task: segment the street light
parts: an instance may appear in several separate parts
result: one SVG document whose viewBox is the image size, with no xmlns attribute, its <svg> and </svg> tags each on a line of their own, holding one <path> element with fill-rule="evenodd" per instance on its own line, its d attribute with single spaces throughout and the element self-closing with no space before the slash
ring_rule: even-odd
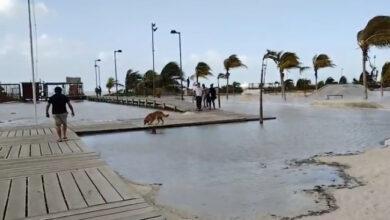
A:
<svg viewBox="0 0 390 220">
<path fill-rule="evenodd" d="M 155 23 L 151 23 L 152 39 L 152 52 L 153 68 L 153 84 L 152 82 L 153 86 L 153 97 L 155 97 L 155 73 L 154 75 L 155 71 L 155 58 L 154 51 L 155 53 L 154 44 L 154 32 L 158 29 Z"/>
<path fill-rule="evenodd" d="M 114 61 L 115 73 L 115 77 L 116 93 L 116 97 L 117 101 L 119 101 L 118 92 L 118 86 L 117 71 L 117 66 L 116 57 L 116 53 L 122 53 L 122 50 L 118 49 L 120 50 L 115 50 L 114 53 Z"/>
<path fill-rule="evenodd" d="M 183 78 L 182 63 L 182 59 L 181 42 L 181 33 L 175 30 L 171 30 L 170 34 L 178 34 L 179 38 L 179 45 L 180 61 L 180 76 L 181 80 L 180 78 L 181 84 L 181 99 L 184 100 L 183 93 Z"/>
<path fill-rule="evenodd" d="M 98 66 L 97 63 L 98 62 L 102 61 L 100 60 L 102 59 L 97 59 L 94 61 L 95 75 L 95 83 L 96 87 L 95 88 L 99 87 L 98 86 L 98 80 L 97 67 Z"/>
</svg>

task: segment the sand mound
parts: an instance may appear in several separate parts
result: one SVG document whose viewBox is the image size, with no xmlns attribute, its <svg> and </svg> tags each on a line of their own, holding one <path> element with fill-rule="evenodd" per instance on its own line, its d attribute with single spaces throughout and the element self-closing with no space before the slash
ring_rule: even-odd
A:
<svg viewBox="0 0 390 220">
<path fill-rule="evenodd" d="M 321 88 L 317 93 L 313 93 L 311 96 L 312 98 L 321 100 L 326 99 L 328 95 L 342 95 L 343 97 L 342 99 L 362 99 L 364 92 L 364 86 L 360 85 L 350 84 L 338 85 L 340 84 L 337 84 L 333 85 L 327 85 Z M 330 97 L 330 99 L 334 98 L 335 99 L 340 99 L 342 98 L 340 97 Z"/>
<path fill-rule="evenodd" d="M 345 108 L 343 107 L 352 108 L 383 108 L 382 106 L 377 103 L 365 101 L 361 101 L 339 100 L 317 100 L 311 103 L 311 104 L 315 106 L 323 106 L 341 108 Z"/>
</svg>

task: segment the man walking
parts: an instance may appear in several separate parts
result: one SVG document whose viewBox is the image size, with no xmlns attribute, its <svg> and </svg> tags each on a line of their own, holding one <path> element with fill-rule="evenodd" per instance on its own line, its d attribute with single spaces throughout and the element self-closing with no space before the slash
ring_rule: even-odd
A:
<svg viewBox="0 0 390 220">
<path fill-rule="evenodd" d="M 59 137 L 58 142 L 60 142 L 64 140 L 66 141 L 68 139 L 66 134 L 67 130 L 67 119 L 68 111 L 67 113 L 66 103 L 71 111 L 72 116 L 75 116 L 74 111 L 72 106 L 68 97 L 62 94 L 62 90 L 61 87 L 57 87 L 55 89 L 54 88 L 55 94 L 49 98 L 48 103 L 46 107 L 46 117 L 50 117 L 49 113 L 49 109 L 52 104 L 52 114 L 55 121 L 56 129 L 58 137 Z"/>
<path fill-rule="evenodd" d="M 203 90 L 200 86 L 200 83 L 197 83 L 195 88 L 194 89 L 195 94 L 196 98 L 196 102 L 197 110 L 200 111 L 201 111 L 202 105 L 202 98 Z"/>
</svg>

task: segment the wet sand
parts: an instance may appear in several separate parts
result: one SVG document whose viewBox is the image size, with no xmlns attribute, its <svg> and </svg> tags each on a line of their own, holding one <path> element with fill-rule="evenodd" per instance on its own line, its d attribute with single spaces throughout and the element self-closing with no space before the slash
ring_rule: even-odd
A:
<svg viewBox="0 0 390 220">
<path fill-rule="evenodd" d="M 311 216 L 306 219 L 321 220 L 348 219 L 360 220 L 373 219 L 379 220 L 382 219 L 384 220 L 389 219 L 390 213 L 389 205 L 390 191 L 387 189 L 390 184 L 390 165 L 389 161 L 390 155 L 390 148 L 386 147 L 387 148 L 371 149 L 361 154 L 355 155 L 318 157 L 316 161 L 322 164 L 324 163 L 334 166 L 342 166 L 345 173 L 358 181 L 358 187 L 347 187 L 340 189 L 329 189 L 328 191 L 333 197 L 336 202 L 337 207 L 334 211 L 318 216 Z"/>
</svg>

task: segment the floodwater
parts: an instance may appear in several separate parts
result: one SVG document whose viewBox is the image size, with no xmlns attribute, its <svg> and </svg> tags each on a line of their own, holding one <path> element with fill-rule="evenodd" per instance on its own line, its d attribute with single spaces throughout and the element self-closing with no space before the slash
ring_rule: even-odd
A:
<svg viewBox="0 0 390 220">
<path fill-rule="evenodd" d="M 265 103 L 265 116 L 276 116 L 277 120 L 268 121 L 262 126 L 254 122 L 166 129 L 158 131 L 157 136 L 143 131 L 84 136 L 83 140 L 97 151 L 101 152 L 103 158 L 119 173 L 130 180 L 141 183 L 162 183 L 156 199 L 158 204 L 177 209 L 184 213 L 198 216 L 202 219 L 259 219 L 272 214 L 279 216 L 294 216 L 325 208 L 324 203 L 316 203 L 314 197 L 302 191 L 319 185 L 341 184 L 342 180 L 334 169 L 327 166 L 305 165 L 297 167 L 287 165 L 294 160 L 305 159 L 317 154 L 328 152 L 341 153 L 360 151 L 370 147 L 379 146 L 382 141 L 390 136 L 390 115 L 388 110 L 338 109 L 311 106 L 305 102 L 292 99 L 286 104 L 275 97 Z M 256 97 L 245 96 L 229 97 L 229 102 L 223 101 L 223 108 L 228 110 L 256 114 L 258 110 L 258 102 Z"/>
<path fill-rule="evenodd" d="M 97 122 L 102 121 L 125 120 L 127 119 L 142 118 L 147 114 L 154 111 L 153 109 L 148 109 L 131 106 L 118 105 L 105 103 L 100 103 L 85 101 L 72 101 L 76 116 L 74 117 L 68 117 L 69 122 L 78 121 L 78 122 L 83 121 L 87 122 L 92 121 Z M 34 106 L 30 103 L 21 103 L 16 102 L 12 103 L 0 103 L 0 127 L 5 126 L 34 125 Z M 53 119 L 46 118 L 45 112 L 46 102 L 39 102 L 37 106 L 38 124 L 53 123 Z"/>
</svg>

